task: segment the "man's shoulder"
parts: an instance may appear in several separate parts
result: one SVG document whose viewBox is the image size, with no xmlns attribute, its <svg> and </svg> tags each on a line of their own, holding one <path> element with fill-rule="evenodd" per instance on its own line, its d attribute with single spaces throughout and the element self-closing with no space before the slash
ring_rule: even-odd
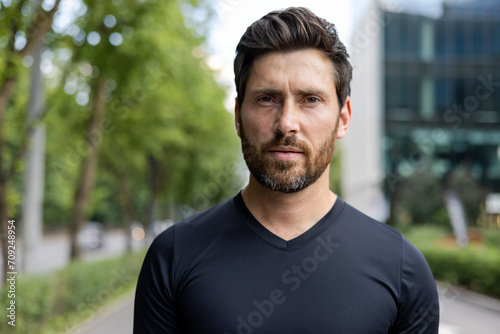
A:
<svg viewBox="0 0 500 334">
<path fill-rule="evenodd" d="M 384 223 L 380 222 L 360 211 L 354 207 L 347 203 L 346 202 L 345 215 L 344 213 L 345 218 L 348 222 L 348 225 L 360 236 L 365 236 L 371 239 L 388 238 L 401 241 L 402 235 L 399 231 L 392 227 Z"/>
<path fill-rule="evenodd" d="M 231 218 L 236 215 L 236 212 L 234 202 L 234 197 L 226 200 L 203 211 L 186 218 L 178 222 L 177 226 L 181 228 L 197 228 L 212 227 L 212 224 L 216 224 L 222 221 L 227 221 L 227 218 Z"/>
<path fill-rule="evenodd" d="M 210 208 L 182 220 L 174 224 L 155 238 L 155 243 L 174 243 L 181 244 L 185 242 L 191 243 L 197 241 L 199 242 L 205 239 L 209 240 L 217 234 L 222 234 L 226 228 L 234 224 L 237 219 L 237 212 L 234 203 L 234 197 L 233 197 Z"/>
<path fill-rule="evenodd" d="M 417 263 L 419 266 L 427 264 L 422 254 L 403 234 L 393 227 L 378 221 L 370 217 L 346 203 L 346 214 L 347 224 L 355 236 L 357 244 L 362 245 L 366 248 L 372 250 L 376 249 L 375 255 L 380 254 L 379 251 L 384 251 L 395 256 L 405 262 Z"/>
</svg>

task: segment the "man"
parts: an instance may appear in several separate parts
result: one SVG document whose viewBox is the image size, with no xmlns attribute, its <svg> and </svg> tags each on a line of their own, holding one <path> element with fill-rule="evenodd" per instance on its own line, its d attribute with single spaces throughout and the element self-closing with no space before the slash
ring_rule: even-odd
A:
<svg viewBox="0 0 500 334">
<path fill-rule="evenodd" d="M 244 157 L 251 174 L 248 185 L 235 197 L 204 212 L 176 224 L 155 239 L 145 259 L 136 291 L 134 333 L 246 333 L 349 333 L 438 333 L 438 298 L 433 277 L 423 256 L 397 231 L 360 213 L 329 190 L 329 167 L 336 141 L 346 134 L 351 120 L 350 83 L 352 70 L 345 47 L 338 38 L 335 27 L 303 7 L 269 13 L 249 27 L 238 44 L 234 64 L 237 93 L 235 119 L 237 133 L 241 140 Z"/>
</svg>

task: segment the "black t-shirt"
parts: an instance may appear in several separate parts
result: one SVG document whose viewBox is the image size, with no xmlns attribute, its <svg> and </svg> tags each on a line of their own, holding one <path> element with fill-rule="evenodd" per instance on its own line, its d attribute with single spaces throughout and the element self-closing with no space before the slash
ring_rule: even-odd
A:
<svg viewBox="0 0 500 334">
<path fill-rule="evenodd" d="M 240 194 L 206 211 L 175 224 L 157 237 L 149 249 L 140 274 L 135 298 L 134 333 L 250 334 L 254 333 L 285 334 L 340 333 L 345 334 L 406 333 L 438 333 L 439 307 L 436 286 L 429 268 L 422 254 L 397 231 L 364 215 L 338 198 L 330 211 L 310 229 L 294 239 L 286 241 L 267 230 L 251 215 Z"/>
</svg>

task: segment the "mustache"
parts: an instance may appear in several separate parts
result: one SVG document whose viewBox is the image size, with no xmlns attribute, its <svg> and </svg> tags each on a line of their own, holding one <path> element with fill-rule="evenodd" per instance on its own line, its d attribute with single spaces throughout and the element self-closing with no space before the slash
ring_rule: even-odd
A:
<svg viewBox="0 0 500 334">
<path fill-rule="evenodd" d="M 266 143 L 262 147 L 262 153 L 264 153 L 271 149 L 276 148 L 282 146 L 290 146 L 301 151 L 306 155 L 310 155 L 310 148 L 306 144 L 299 140 L 298 140 L 296 136 L 286 136 L 282 134 L 277 134 L 273 139 Z"/>
</svg>

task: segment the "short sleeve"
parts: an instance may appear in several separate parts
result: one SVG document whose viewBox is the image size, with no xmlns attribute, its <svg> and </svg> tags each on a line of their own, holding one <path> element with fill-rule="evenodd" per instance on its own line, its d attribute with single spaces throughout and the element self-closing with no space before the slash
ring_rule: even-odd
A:
<svg viewBox="0 0 500 334">
<path fill-rule="evenodd" d="M 157 237 L 150 247 L 144 260 L 138 280 L 135 298 L 134 311 L 134 334 L 147 334 L 151 333 L 160 334 L 164 333 L 173 334 L 182 333 L 176 301 L 176 294 L 173 276 L 174 260 L 173 252 L 174 244 L 174 226 L 171 227 Z"/>
<path fill-rule="evenodd" d="M 400 288 L 400 296 L 398 308 L 398 318 L 390 333 L 437 334 L 439 326 L 439 300 L 436 285 L 431 271 L 424 257 L 418 249 L 409 242 L 406 238 L 402 237 L 402 250 Z"/>
</svg>

